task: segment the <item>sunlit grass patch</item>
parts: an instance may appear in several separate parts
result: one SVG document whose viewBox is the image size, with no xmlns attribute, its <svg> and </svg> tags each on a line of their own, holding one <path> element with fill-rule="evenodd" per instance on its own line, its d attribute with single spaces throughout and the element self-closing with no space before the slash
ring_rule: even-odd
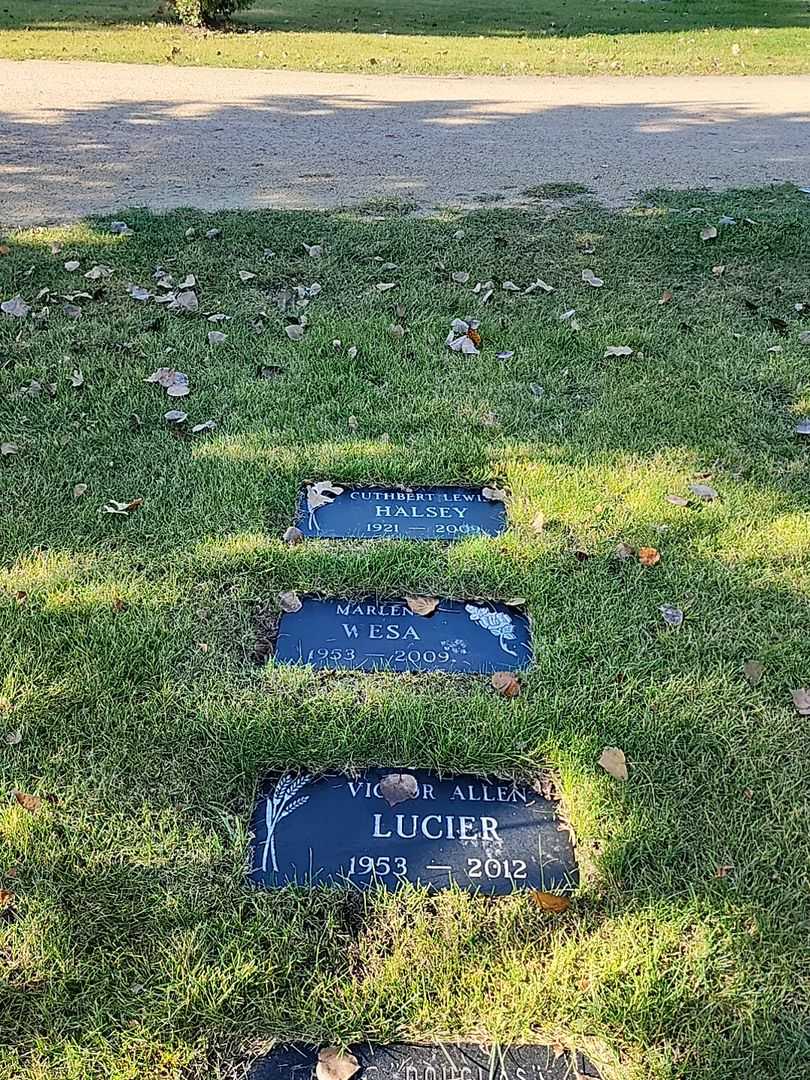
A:
<svg viewBox="0 0 810 1080">
<path fill-rule="evenodd" d="M 0 763 L 5 789 L 42 798 L 37 814 L 8 798 L 0 810 L 0 888 L 13 893 L 13 916 L 0 924 L 0 1076 L 9 1080 L 103 1077 L 190 1080 L 276 1039 L 551 1039 L 588 1048 L 612 1078 L 769 1077 L 777 1051 L 788 1076 L 807 1061 L 807 754 L 790 690 L 810 682 L 808 445 L 793 430 L 807 410 L 806 253 L 810 232 L 807 198 L 785 189 L 717 196 L 669 195 L 644 213 L 610 214 L 576 202 L 555 217 L 498 209 L 457 216 L 242 213 L 123 214 L 134 235 L 111 237 L 108 221 L 12 236 L 0 264 L 0 298 L 53 289 L 48 318 L 0 318 L 0 440 L 17 446 L 0 467 Z M 243 885 L 247 825 L 258 778 L 275 769 L 396 765 L 521 776 L 552 768 L 578 841 L 584 883 L 569 912 L 553 919 L 521 896 L 498 903 L 460 893 L 354 897 L 328 890 L 254 893 Z M 258 617 L 282 589 L 342 594 L 523 597 L 532 619 L 536 658 L 514 702 L 496 696 L 484 680 L 322 673 L 253 662 Z M 304 479 L 400 483 L 501 483 L 512 492 L 504 536 L 445 545 L 315 541 L 291 547 L 281 542 Z M 196 277 L 201 312 L 185 316 L 129 297 L 130 281 L 156 291 L 155 266 Z M 303 340 L 289 341 L 277 303 L 281 289 L 318 282 Z M 173 401 L 145 376 L 168 363 L 189 375 L 185 426 L 163 420 Z M 482 352 L 465 358 L 445 348 L 451 318 L 481 318 Z M 61 295 L 94 287 L 81 275 L 97 262 L 114 267 L 78 320 L 64 316 Z M 631 779 L 622 786 L 595 765 L 604 745 L 624 748 Z M 228 314 L 225 343 L 210 346 L 208 312 Z M 725 214 L 738 220 L 706 245 L 699 229 Z M 504 280 L 527 285 L 542 276 L 554 293 L 503 291 Z M 660 612 L 669 603 L 685 613 L 680 630 L 668 628 Z M 123 517 L 102 510 L 109 500 L 144 502 Z M 765 666 L 761 682 L 751 687 L 742 668 L 752 658 Z M 492 278 L 497 288 L 487 304 L 471 287 Z M 657 548 L 660 562 L 642 566 L 639 548 Z M 397 287 L 379 293 L 381 262 Z M 581 279 L 590 266 L 605 282 L 596 289 Z M 604 356 L 609 344 L 632 347 L 626 356 Z M 192 436 L 190 424 L 209 420 L 216 428 Z"/>
</svg>

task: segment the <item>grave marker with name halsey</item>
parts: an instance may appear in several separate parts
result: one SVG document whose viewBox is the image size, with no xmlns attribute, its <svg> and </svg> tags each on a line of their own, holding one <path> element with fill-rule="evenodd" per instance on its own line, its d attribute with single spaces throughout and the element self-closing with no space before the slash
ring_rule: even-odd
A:
<svg viewBox="0 0 810 1080">
<path fill-rule="evenodd" d="M 403 488 L 376 486 L 326 487 L 323 497 L 308 500 L 308 489 L 303 490 L 299 496 L 295 524 L 306 538 L 405 539 L 454 541 L 477 535 L 495 536 L 507 529 L 506 510 L 503 501 L 486 499 L 482 488 L 430 486 Z"/>
<path fill-rule="evenodd" d="M 494 602 L 441 600 L 432 615 L 416 615 L 404 600 L 304 598 L 300 610 L 282 615 L 275 650 L 276 661 L 288 664 L 312 665 L 316 668 L 405 671 L 443 671 L 451 673 L 488 673 L 526 668 L 532 661 L 531 634 L 527 615 L 514 607 Z"/>
<path fill-rule="evenodd" d="M 287 774 L 263 788 L 253 815 L 249 880 L 269 889 L 287 884 L 348 884 L 361 888 L 380 886 L 392 890 L 407 881 L 438 890 L 455 884 L 467 890 L 496 895 L 523 889 L 570 892 L 578 885 L 578 874 L 571 834 L 558 816 L 556 804 L 530 787 L 507 780 L 458 775 L 441 778 L 429 771 L 370 769 L 354 777 L 330 774 L 320 776 Z"/>
<path fill-rule="evenodd" d="M 572 1053 L 561 1048 L 542 1045 L 483 1047 L 472 1044 L 441 1043 L 432 1045 L 398 1044 L 385 1045 L 363 1044 L 350 1048 L 360 1067 L 353 1080 L 574 1080 L 578 1076 L 585 1080 L 599 1080 L 599 1073 L 581 1052 Z M 249 1075 L 249 1080 L 314 1080 L 319 1050 L 302 1044 L 277 1047 L 255 1062 Z"/>
</svg>

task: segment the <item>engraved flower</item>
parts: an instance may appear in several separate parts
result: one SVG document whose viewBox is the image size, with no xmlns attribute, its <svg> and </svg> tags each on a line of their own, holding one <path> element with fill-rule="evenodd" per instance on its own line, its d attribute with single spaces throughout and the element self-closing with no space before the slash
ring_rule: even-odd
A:
<svg viewBox="0 0 810 1080">
<path fill-rule="evenodd" d="M 513 656 L 517 655 L 515 651 L 507 647 L 505 641 L 515 641 L 515 634 L 511 616 L 504 612 L 496 612 L 484 607 L 469 604 L 464 607 L 473 622 L 477 623 L 494 636 L 498 638 L 499 644 L 503 651 Z"/>
<path fill-rule="evenodd" d="M 457 638 L 452 640 L 444 640 L 441 642 L 443 649 L 455 655 L 466 655 L 467 651 L 467 642 L 463 639 Z"/>
</svg>

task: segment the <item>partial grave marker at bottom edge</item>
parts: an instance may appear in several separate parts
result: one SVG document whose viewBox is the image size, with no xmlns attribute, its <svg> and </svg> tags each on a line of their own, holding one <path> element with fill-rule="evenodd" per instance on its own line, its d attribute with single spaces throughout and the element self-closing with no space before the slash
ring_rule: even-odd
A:
<svg viewBox="0 0 810 1080">
<path fill-rule="evenodd" d="M 360 1067 L 352 1080 L 577 1080 L 600 1080 L 600 1073 L 582 1052 L 549 1045 L 517 1045 L 483 1046 L 473 1043 L 443 1043 L 427 1045 L 398 1043 L 386 1044 L 363 1043 L 350 1047 Z M 294 1043 L 276 1047 L 253 1063 L 246 1080 L 313 1080 L 319 1049 L 302 1043 Z"/>
<path fill-rule="evenodd" d="M 337 772 L 319 775 L 288 773 L 262 784 L 251 821 L 248 881 L 267 890 L 290 884 L 312 887 L 323 885 L 364 889 L 378 887 L 393 891 L 408 882 L 437 892 L 452 887 L 493 896 L 528 890 L 571 894 L 580 883 L 574 840 L 556 802 L 529 785 L 503 779 L 465 774 L 440 775 L 422 769 L 374 768 L 348 776 Z M 384 783 L 392 775 L 398 779 L 394 786 Z"/>
</svg>

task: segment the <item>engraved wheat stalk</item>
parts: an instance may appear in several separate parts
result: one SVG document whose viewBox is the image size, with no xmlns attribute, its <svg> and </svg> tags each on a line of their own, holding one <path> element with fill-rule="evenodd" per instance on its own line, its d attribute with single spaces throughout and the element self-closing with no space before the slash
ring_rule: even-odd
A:
<svg viewBox="0 0 810 1080">
<path fill-rule="evenodd" d="M 295 798 L 301 789 L 310 781 L 311 777 L 287 774 L 280 779 L 271 795 L 267 797 L 265 811 L 266 837 L 263 849 L 261 869 L 266 874 L 269 856 L 274 873 L 278 871 L 275 843 L 275 830 L 281 820 L 305 804 L 309 798 L 309 794 Z"/>
</svg>

